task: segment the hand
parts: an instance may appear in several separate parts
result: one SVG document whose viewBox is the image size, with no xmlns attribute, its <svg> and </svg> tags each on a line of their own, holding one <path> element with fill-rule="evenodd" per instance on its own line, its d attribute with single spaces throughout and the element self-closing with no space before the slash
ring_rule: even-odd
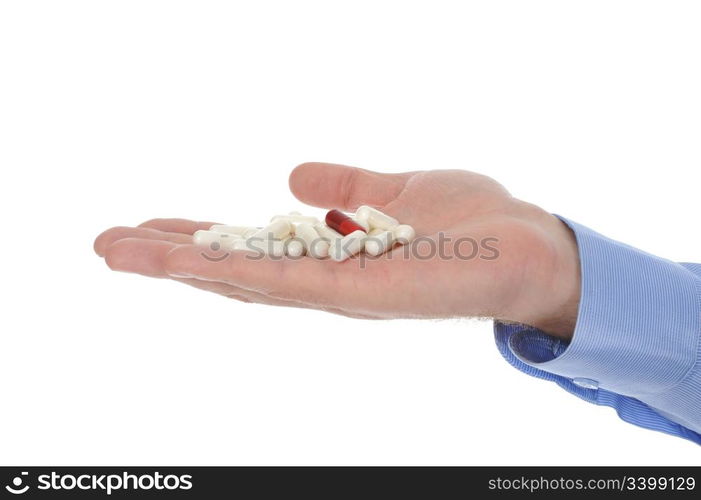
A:
<svg viewBox="0 0 701 500">
<path fill-rule="evenodd" d="M 485 176 L 460 170 L 425 171 L 397 174 L 382 174 L 340 165 L 309 163 L 298 166 L 290 175 L 290 188 L 297 198 L 310 205 L 351 211 L 363 204 L 373 206 L 415 228 L 419 238 L 406 247 L 396 247 L 390 254 L 365 260 L 351 259 L 341 263 L 310 258 L 253 260 L 247 252 L 234 252 L 219 263 L 202 257 L 203 249 L 192 244 L 191 234 L 198 229 L 208 229 L 212 222 L 201 223 L 179 219 L 154 219 L 135 228 L 115 227 L 99 235 L 94 247 L 112 269 L 179 281 L 196 287 L 247 302 L 311 308 L 362 318 L 412 318 L 489 317 L 532 325 L 561 338 L 571 338 L 576 318 L 580 291 L 579 259 L 574 235 L 561 221 L 539 208 L 511 197 L 501 185 Z M 472 259 L 473 249 L 468 242 L 487 242 Z M 430 253 L 445 238 L 443 256 Z M 455 242 L 463 237 L 463 243 L 456 247 Z"/>
</svg>

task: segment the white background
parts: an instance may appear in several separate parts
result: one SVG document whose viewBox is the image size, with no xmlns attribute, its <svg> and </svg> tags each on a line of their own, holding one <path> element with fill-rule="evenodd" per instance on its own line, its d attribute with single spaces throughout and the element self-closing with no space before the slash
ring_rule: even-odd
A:
<svg viewBox="0 0 701 500">
<path fill-rule="evenodd" d="M 0 461 L 4 464 L 699 464 L 699 446 L 621 422 L 611 409 L 588 405 L 551 384 L 522 375 L 499 357 L 488 321 L 357 321 L 311 311 L 274 309 L 237 303 L 174 283 L 112 272 L 92 252 L 93 237 L 111 225 L 135 225 L 148 218 L 173 216 L 256 225 L 277 213 L 303 208 L 287 191 L 287 175 L 294 164 L 312 160 L 345 163 L 386 172 L 450 167 L 476 170 L 502 181 L 515 195 L 653 253 L 675 260 L 701 261 L 698 213 L 701 119 L 701 9 L 698 2 L 593 1 L 583 2 L 307 1 L 193 2 L 141 1 L 2 2 L 0 8 L 0 186 L 2 274 Z"/>
</svg>

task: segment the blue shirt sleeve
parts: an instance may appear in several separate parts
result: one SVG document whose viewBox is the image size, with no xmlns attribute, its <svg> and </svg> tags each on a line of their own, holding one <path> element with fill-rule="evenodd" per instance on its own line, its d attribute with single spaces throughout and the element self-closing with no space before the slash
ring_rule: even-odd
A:
<svg viewBox="0 0 701 500">
<path fill-rule="evenodd" d="M 685 438 L 701 445 L 701 265 L 673 263 L 610 239 L 574 222 L 561 218 L 573 231 L 577 240 L 581 264 L 582 286 L 577 322 L 572 340 L 567 343 L 529 326 L 495 322 L 495 337 L 500 352 L 510 364 L 527 374 L 554 382 L 571 393 L 589 402 L 615 408 L 622 419 L 633 424 Z"/>
</svg>

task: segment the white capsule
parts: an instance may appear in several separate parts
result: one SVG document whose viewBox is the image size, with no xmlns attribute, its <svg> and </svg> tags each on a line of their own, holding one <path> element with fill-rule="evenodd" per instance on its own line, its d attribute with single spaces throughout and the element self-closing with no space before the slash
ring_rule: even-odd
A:
<svg viewBox="0 0 701 500">
<path fill-rule="evenodd" d="M 330 249 L 329 254 L 332 260 L 339 262 L 343 261 L 360 252 L 363 248 L 364 242 L 367 235 L 364 231 L 357 230 L 338 240 L 334 241 Z"/>
<path fill-rule="evenodd" d="M 285 255 L 292 257 L 300 257 L 305 254 L 305 249 L 304 244 L 300 241 L 296 239 L 292 239 L 287 242 L 285 249 Z"/>
<path fill-rule="evenodd" d="M 322 239 L 319 239 L 314 246 L 313 251 L 312 249 L 311 254 L 314 258 L 323 259 L 329 257 L 330 247 L 330 243 Z"/>
<path fill-rule="evenodd" d="M 202 246 L 210 246 L 216 243 L 223 247 L 224 247 L 231 241 L 241 239 L 243 238 L 238 235 L 205 230 L 198 230 L 193 235 L 193 243 Z"/>
<path fill-rule="evenodd" d="M 254 232 L 249 238 L 268 239 L 279 239 L 286 238 L 292 230 L 292 226 L 290 222 L 286 220 L 277 220 L 272 222 L 265 227 Z"/>
<path fill-rule="evenodd" d="M 314 228 L 321 237 L 326 240 L 330 242 L 343 238 L 343 235 L 332 229 L 323 223 L 315 224 Z"/>
<path fill-rule="evenodd" d="M 402 224 L 395 227 L 393 231 L 394 240 L 398 243 L 402 245 L 406 244 L 412 241 L 415 237 L 416 233 L 413 227 L 409 225 Z"/>
<path fill-rule="evenodd" d="M 366 234 L 370 230 L 370 226 L 367 220 L 360 219 L 356 216 L 352 216 L 351 219 L 357 224 L 364 229 L 364 230 Z"/>
<path fill-rule="evenodd" d="M 218 224 L 216 225 L 212 225 L 209 230 L 214 232 L 225 233 L 231 234 L 238 235 L 245 237 L 247 232 L 249 232 L 252 230 L 258 230 L 255 228 L 242 226 L 238 226 L 222 225 Z"/>
<path fill-rule="evenodd" d="M 368 236 L 376 236 L 380 234 L 385 232 L 385 230 L 377 228 L 373 229 L 371 229 L 368 233 L 367 232 Z"/>
<path fill-rule="evenodd" d="M 310 216 L 307 216 L 292 214 L 288 215 L 277 215 L 271 218 L 271 222 L 281 221 L 286 221 L 292 224 L 296 225 L 301 223 L 305 223 L 313 225 L 320 222 L 318 218 Z"/>
<path fill-rule="evenodd" d="M 240 239 L 232 242 L 229 247 L 229 250 L 236 251 L 241 251 L 245 250 L 246 251 L 257 252 L 259 247 L 255 246 L 249 246 L 248 240 L 244 239 Z M 265 241 L 263 240 L 256 240 L 259 241 Z"/>
<path fill-rule="evenodd" d="M 295 228 L 295 238 L 300 240 L 303 244 L 307 254 L 315 258 L 324 258 L 328 256 L 329 250 L 329 243 L 323 239 L 321 237 L 311 224 L 301 223 Z"/>
<path fill-rule="evenodd" d="M 297 211 L 291 211 L 287 214 L 293 216 L 301 216 L 302 214 L 301 212 Z"/>
<path fill-rule="evenodd" d="M 234 241 L 230 246 L 229 250 L 246 251 L 256 253 L 260 253 L 277 257 L 282 257 L 285 253 L 285 244 L 287 240 L 268 240 L 257 238 L 245 240 L 241 239 Z"/>
<path fill-rule="evenodd" d="M 365 240 L 364 248 L 366 253 L 373 256 L 377 256 L 382 254 L 388 250 L 392 245 L 394 237 L 392 231 L 384 231 L 378 234 L 370 236 Z"/>
<path fill-rule="evenodd" d="M 356 219 L 367 223 L 371 229 L 375 229 L 390 230 L 399 225 L 398 220 L 374 208 L 365 205 L 358 208 L 355 215 Z"/>
<path fill-rule="evenodd" d="M 245 238 L 249 238 L 262 229 L 264 228 L 260 227 L 250 227 L 252 228 L 248 228 L 243 234 L 244 239 Z"/>
</svg>

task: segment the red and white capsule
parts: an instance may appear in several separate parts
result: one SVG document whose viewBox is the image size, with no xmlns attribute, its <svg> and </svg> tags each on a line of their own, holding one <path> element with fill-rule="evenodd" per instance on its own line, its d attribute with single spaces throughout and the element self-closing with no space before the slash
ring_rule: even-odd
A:
<svg viewBox="0 0 701 500">
<path fill-rule="evenodd" d="M 365 228 L 360 225 L 350 217 L 339 210 L 333 209 L 328 212 L 325 219 L 327 225 L 332 229 L 344 236 L 346 236 L 356 231 L 366 232 Z"/>
</svg>

